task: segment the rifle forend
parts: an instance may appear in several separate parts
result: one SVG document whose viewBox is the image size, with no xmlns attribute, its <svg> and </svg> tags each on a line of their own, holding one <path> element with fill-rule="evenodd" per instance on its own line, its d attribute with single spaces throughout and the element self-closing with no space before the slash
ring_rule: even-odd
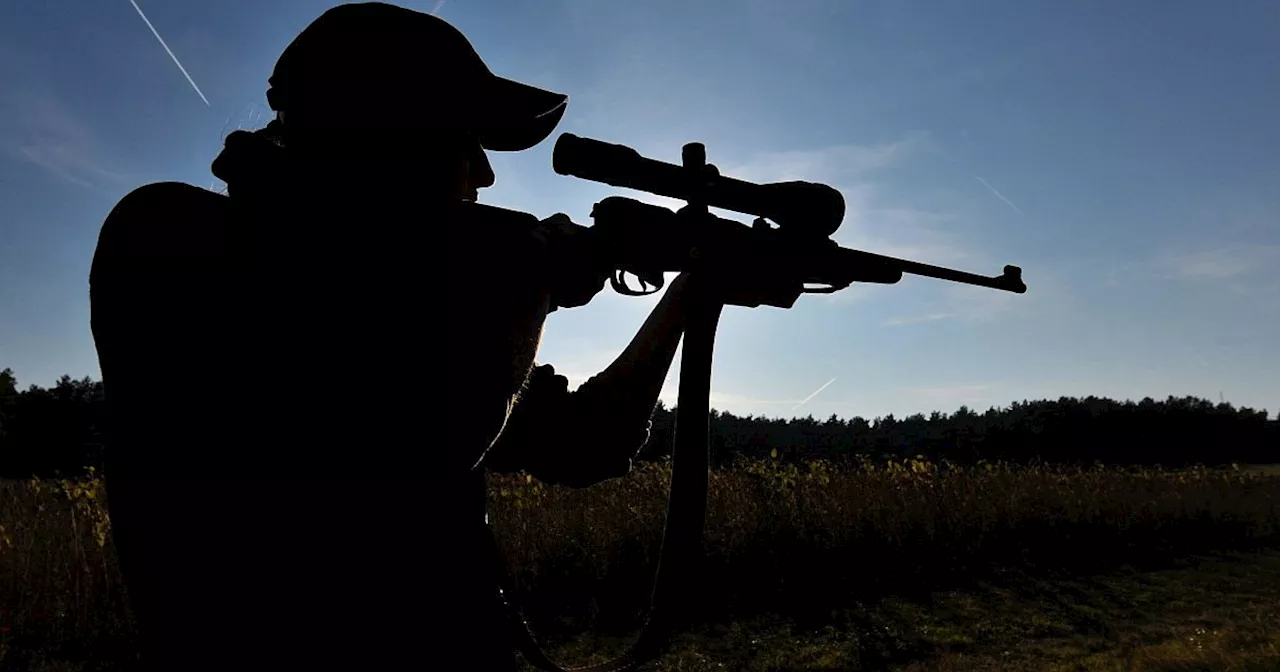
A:
<svg viewBox="0 0 1280 672">
<path fill-rule="evenodd" d="M 632 148 L 562 133 L 553 151 L 553 166 L 557 173 L 683 200 L 689 204 L 677 211 L 614 195 L 594 204 L 591 236 L 598 253 L 616 270 L 611 284 L 620 294 L 643 295 L 661 289 L 664 272 L 704 270 L 733 280 L 725 285 L 737 291 L 726 303 L 733 305 L 790 307 L 801 293 L 832 293 L 855 282 L 896 283 L 907 273 L 1018 293 L 1027 291 L 1018 266 L 1005 266 L 1002 275 L 990 277 L 839 246 L 828 237 L 838 229 L 844 214 L 844 201 L 840 192 L 826 185 L 808 182 L 754 183 L 720 175 L 715 166 L 705 163 L 705 148 L 697 142 L 685 145 L 682 166 L 645 158 Z M 706 210 L 710 206 L 756 216 L 752 225 L 717 217 Z M 654 289 L 648 292 L 632 290 L 623 280 L 629 272 Z"/>
</svg>

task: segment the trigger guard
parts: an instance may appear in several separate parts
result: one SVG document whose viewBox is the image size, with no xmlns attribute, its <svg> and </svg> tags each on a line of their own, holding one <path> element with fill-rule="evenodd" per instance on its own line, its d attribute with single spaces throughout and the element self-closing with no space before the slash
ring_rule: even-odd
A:
<svg viewBox="0 0 1280 672">
<path fill-rule="evenodd" d="M 643 295 L 643 292 L 638 292 L 629 287 L 625 281 L 625 271 L 618 270 L 611 276 L 610 281 L 613 288 L 617 293 L 628 296 L 638 296 Z"/>
<path fill-rule="evenodd" d="M 660 285 L 649 291 L 644 291 L 643 288 L 651 283 L 638 275 L 636 276 L 642 285 L 642 289 L 639 290 L 631 288 L 625 281 L 626 271 L 620 269 L 615 271 L 614 275 L 610 279 L 611 285 L 617 293 L 629 296 L 645 296 L 654 293 L 660 289 Z"/>
</svg>

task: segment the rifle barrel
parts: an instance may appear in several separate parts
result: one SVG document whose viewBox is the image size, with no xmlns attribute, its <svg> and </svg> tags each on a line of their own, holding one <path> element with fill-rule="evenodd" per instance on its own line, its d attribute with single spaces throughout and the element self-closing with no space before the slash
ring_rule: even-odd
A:
<svg viewBox="0 0 1280 672">
<path fill-rule="evenodd" d="M 1026 293 L 1026 287 L 1021 278 L 1021 268 L 1014 266 L 1006 266 L 1002 275 L 989 277 L 963 271 L 906 260 L 900 260 L 900 265 L 904 273 L 908 273 L 1018 293 Z"/>
<path fill-rule="evenodd" d="M 1007 265 L 1000 276 L 985 276 L 949 268 L 858 250 L 849 250 L 857 253 L 863 260 L 895 267 L 906 273 L 1018 293 L 1026 293 L 1026 287 L 1021 278 L 1021 269 L 1016 266 Z"/>
</svg>

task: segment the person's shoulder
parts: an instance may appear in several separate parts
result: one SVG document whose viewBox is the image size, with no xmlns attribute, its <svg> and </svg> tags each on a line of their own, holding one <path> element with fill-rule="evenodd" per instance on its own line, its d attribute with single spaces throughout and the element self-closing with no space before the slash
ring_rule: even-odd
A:
<svg viewBox="0 0 1280 672">
<path fill-rule="evenodd" d="M 129 192 L 114 206 L 106 218 L 99 235 L 99 246 L 124 247 L 135 253 L 149 249 L 162 253 L 171 253 L 206 246 L 220 237 L 231 217 L 231 203 L 227 196 L 186 183 L 167 181 L 142 185 Z"/>
<path fill-rule="evenodd" d="M 182 217 L 196 216 L 203 217 L 218 214 L 225 214 L 230 206 L 230 199 L 225 195 L 182 182 L 167 181 L 146 184 L 135 188 L 123 197 L 108 215 L 108 219 L 135 221 L 165 220 L 171 223 L 175 216 Z"/>
</svg>

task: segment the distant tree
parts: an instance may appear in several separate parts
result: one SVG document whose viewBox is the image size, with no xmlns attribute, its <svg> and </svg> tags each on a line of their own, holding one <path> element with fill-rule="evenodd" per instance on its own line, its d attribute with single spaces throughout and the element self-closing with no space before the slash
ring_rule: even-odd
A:
<svg viewBox="0 0 1280 672">
<path fill-rule="evenodd" d="M 6 410 L 10 408 L 16 404 L 18 392 L 17 389 L 17 381 L 11 368 L 6 368 L 0 372 L 0 441 L 2 441 L 5 434 L 6 422 Z"/>
<path fill-rule="evenodd" d="M 63 375 L 53 387 L 46 389 L 34 384 L 19 393 L 11 370 L 6 369 L 0 376 L 0 476 L 15 477 L 78 473 L 88 466 L 100 467 L 104 406 L 101 383 L 86 377 L 78 381 Z"/>
<path fill-rule="evenodd" d="M 864 454 L 877 460 L 918 455 L 960 463 L 989 460 L 1168 465 L 1280 462 L 1280 416 L 1273 420 L 1266 411 L 1190 397 L 1145 398 L 1135 403 L 1091 396 L 1083 398 L 1062 397 L 1055 400 L 1017 401 L 979 413 L 964 405 L 949 415 L 943 412 L 917 413 L 900 419 L 891 414 L 870 420 L 857 416 L 844 419 L 834 413 L 821 422 L 810 416 L 786 419 L 713 411 L 709 417 L 712 463 L 721 467 L 739 458 L 763 458 L 776 449 L 781 459 L 848 458 Z M 106 418 L 102 384 L 89 378 L 60 377 L 50 389 L 32 385 L 21 391 L 11 369 L 0 370 L 0 476 L 17 477 L 73 472 L 101 462 Z M 652 417 L 649 438 L 637 457 L 641 460 L 662 460 L 671 454 L 676 433 L 675 409 L 659 403 Z"/>
<path fill-rule="evenodd" d="M 0 399 L 17 393 L 17 380 L 11 368 L 6 368 L 0 372 Z"/>
</svg>

